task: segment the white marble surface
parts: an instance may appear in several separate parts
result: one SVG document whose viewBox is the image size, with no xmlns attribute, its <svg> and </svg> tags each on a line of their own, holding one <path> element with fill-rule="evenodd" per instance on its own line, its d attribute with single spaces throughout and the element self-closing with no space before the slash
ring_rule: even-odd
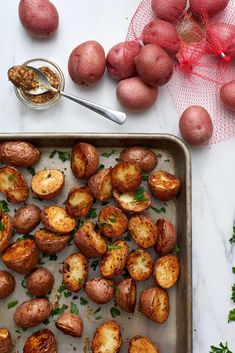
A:
<svg viewBox="0 0 235 353">
<path fill-rule="evenodd" d="M 33 39 L 24 32 L 18 20 L 17 10 L 18 0 L 2 1 L 0 17 L 1 23 L 0 40 L 1 44 L 0 61 L 0 132 L 9 132 L 67 131 L 76 132 L 166 132 L 178 135 L 178 119 L 166 88 L 161 89 L 158 101 L 154 108 L 142 114 L 128 114 L 128 120 L 124 126 L 118 126 L 73 103 L 66 100 L 51 110 L 42 112 L 36 112 L 29 110 L 18 102 L 7 79 L 6 73 L 8 68 L 12 65 L 34 57 L 47 57 L 58 63 L 64 71 L 66 78 L 66 87 L 67 91 L 107 105 L 113 107 L 119 108 L 115 95 L 115 84 L 107 76 L 95 87 L 91 89 L 81 89 L 76 87 L 69 78 L 67 71 L 67 58 L 73 48 L 80 42 L 90 39 L 95 39 L 101 42 L 107 51 L 113 44 L 124 39 L 132 15 L 140 0 L 54 0 L 60 14 L 60 28 L 58 34 L 53 38 L 47 41 L 41 41 Z M 235 323 L 227 324 L 227 313 L 233 307 L 230 297 L 231 292 L 230 288 L 235 279 L 230 268 L 235 265 L 235 250 L 230 245 L 228 240 L 230 235 L 235 214 L 235 203 L 234 190 L 235 170 L 234 166 L 235 160 L 235 138 L 215 146 L 196 149 L 191 149 L 193 165 L 193 282 L 194 286 L 193 295 L 194 320 L 193 324 L 194 336 L 194 353 L 208 353 L 211 344 L 217 345 L 221 341 L 228 341 L 231 352 L 235 352 L 234 327 Z"/>
</svg>

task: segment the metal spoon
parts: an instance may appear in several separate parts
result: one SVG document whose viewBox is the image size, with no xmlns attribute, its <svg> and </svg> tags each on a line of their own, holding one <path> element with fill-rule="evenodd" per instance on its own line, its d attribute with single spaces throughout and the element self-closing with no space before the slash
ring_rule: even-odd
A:
<svg viewBox="0 0 235 353">
<path fill-rule="evenodd" d="M 46 92 L 50 92 L 51 91 L 56 93 L 60 93 L 60 95 L 69 99 L 99 114 L 116 123 L 121 125 L 125 122 L 126 118 L 126 114 L 122 112 L 108 108 L 104 106 L 88 101 L 84 99 L 67 93 L 61 90 L 55 88 L 51 86 L 46 75 L 41 71 L 38 69 L 34 67 L 30 66 L 26 65 L 28 66 L 22 66 L 28 68 L 29 68 L 33 70 L 37 76 L 37 80 L 39 84 L 38 88 L 32 90 L 26 91 L 25 92 L 32 95 L 38 95 Z"/>
</svg>

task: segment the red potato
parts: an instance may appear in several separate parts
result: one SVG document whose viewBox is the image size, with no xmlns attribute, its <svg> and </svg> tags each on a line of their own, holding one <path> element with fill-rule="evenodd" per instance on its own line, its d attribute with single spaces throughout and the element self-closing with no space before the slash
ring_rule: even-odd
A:
<svg viewBox="0 0 235 353">
<path fill-rule="evenodd" d="M 71 157 L 71 168 L 74 175 L 79 179 L 87 178 L 89 177 L 96 172 L 96 170 L 99 164 L 99 153 L 97 149 L 92 145 L 88 143 L 82 142 L 81 142 L 74 145 L 72 150 Z"/>
<path fill-rule="evenodd" d="M 53 35 L 57 31 L 59 24 L 59 16 L 56 8 L 50 1 L 46 0 L 21 0 L 19 4 L 19 15 L 20 21 L 22 25 L 27 32 L 34 37 L 41 38 L 45 38 Z"/>
<path fill-rule="evenodd" d="M 141 48 L 140 44 L 134 41 L 128 41 L 122 42 L 117 44 L 111 48 L 107 55 L 106 59 L 106 63 L 108 72 L 112 78 L 119 80 L 131 77 L 136 74 L 136 70 L 134 62 L 134 59 L 139 52 Z"/>
<path fill-rule="evenodd" d="M 76 84 L 81 85 L 89 86 L 95 84 L 99 80 L 100 80 L 103 75 L 105 71 L 106 64 L 105 57 L 105 53 L 103 47 L 97 42 L 92 40 L 83 43 L 79 45 L 74 49 L 70 55 L 68 63 L 68 68 L 69 74 L 71 78 Z"/>
<path fill-rule="evenodd" d="M 159 324 L 163 324 L 168 318 L 170 309 L 169 297 L 167 292 L 163 288 L 157 287 L 152 287 L 144 289 L 140 295 L 139 302 L 140 310 L 151 320 Z"/>
<path fill-rule="evenodd" d="M 157 19 L 150 22 L 144 27 L 142 34 L 142 39 L 145 45 L 146 44 L 156 44 L 160 46 L 168 52 L 168 54 L 175 54 L 179 51 L 180 45 L 180 40 L 177 32 L 175 26 L 174 26 L 170 23 L 166 21 L 160 20 Z"/>
<path fill-rule="evenodd" d="M 117 305 L 124 310 L 129 313 L 133 313 L 135 309 L 137 292 L 136 287 L 135 281 L 130 278 L 126 278 L 128 279 L 124 279 L 116 286 L 115 295 L 115 300 Z"/>
<path fill-rule="evenodd" d="M 185 9 L 187 4 L 187 0 L 152 0 L 151 2 L 152 10 L 157 18 L 165 20 L 169 22 L 172 22 L 178 19 Z"/>
<path fill-rule="evenodd" d="M 180 118 L 179 125 L 180 132 L 184 140 L 193 145 L 200 145 L 207 142 L 212 136 L 213 132 L 213 124 L 211 118 L 209 114 L 203 107 L 199 106 L 191 106 L 184 111 Z"/>
<path fill-rule="evenodd" d="M 226 107 L 234 112 L 235 112 L 235 80 L 228 82 L 221 87 L 220 93 L 220 97 L 222 101 L 225 106 Z"/>
<path fill-rule="evenodd" d="M 159 45 L 155 44 L 148 44 L 142 48 L 140 52 L 136 57 L 135 60 L 136 67 L 138 74 L 143 81 L 149 85 L 156 87 L 164 85 L 171 79 L 173 72 L 173 61 L 164 49 L 162 49 Z"/>
<path fill-rule="evenodd" d="M 11 353 L 13 348 L 13 344 L 12 340 L 11 335 L 8 329 L 6 328 L 1 327 L 0 330 L 0 353 Z"/>
<path fill-rule="evenodd" d="M 145 147 L 139 146 L 131 146 L 133 147 L 128 147 L 123 150 L 120 154 L 119 160 L 122 161 L 130 162 L 134 162 L 138 164 L 140 168 L 143 172 L 149 172 L 153 170 L 156 166 L 158 162 L 158 159 L 156 154 L 152 150 L 144 148 Z"/>
<path fill-rule="evenodd" d="M 99 304 L 105 304 L 112 300 L 114 293 L 115 283 L 112 281 L 107 279 L 101 278 L 95 278 L 86 282 L 85 289 L 85 291 L 91 300 Z"/>
<path fill-rule="evenodd" d="M 63 313 L 59 315 L 55 323 L 56 327 L 64 333 L 64 334 L 73 336 L 74 337 L 81 337 L 83 330 L 83 323 L 79 315 L 70 313 Z"/>
<path fill-rule="evenodd" d="M 224 10 L 227 6 L 229 2 L 229 0 L 215 0 L 217 1 L 211 0 L 189 0 L 190 9 L 192 12 L 194 16 L 199 17 L 206 14 L 209 17 L 211 17 L 219 13 Z"/>
<path fill-rule="evenodd" d="M 224 54 L 227 56 L 235 58 L 235 25 L 223 23 L 214 23 L 209 26 L 206 39 L 207 41 L 207 48 L 212 55 L 218 56 L 221 54 L 221 50 L 222 48 Z"/>
<path fill-rule="evenodd" d="M 116 95 L 119 102 L 122 106 L 131 111 L 139 112 L 145 110 L 149 108 L 156 102 L 158 95 L 158 90 L 155 88 L 148 85 L 144 82 L 138 77 L 133 77 L 120 81 L 117 86 Z"/>
<path fill-rule="evenodd" d="M 38 297 L 42 297 L 45 296 L 50 293 L 53 287 L 54 283 L 54 276 L 50 271 L 45 268 L 41 267 L 34 269 L 29 275 L 27 279 L 26 285 L 29 292 L 33 295 Z"/>
</svg>

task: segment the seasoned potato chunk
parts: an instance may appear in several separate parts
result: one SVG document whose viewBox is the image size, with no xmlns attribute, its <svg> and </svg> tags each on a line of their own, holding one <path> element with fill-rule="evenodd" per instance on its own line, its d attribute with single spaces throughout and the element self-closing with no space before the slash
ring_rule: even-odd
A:
<svg viewBox="0 0 235 353">
<path fill-rule="evenodd" d="M 32 190 L 38 197 L 38 198 L 47 200 L 51 199 L 55 197 L 59 194 L 62 189 L 64 185 L 64 175 L 60 170 L 54 169 L 48 169 L 38 172 L 32 179 L 32 185 L 31 183 Z"/>
<path fill-rule="evenodd" d="M 149 172 L 153 170 L 156 166 L 158 162 L 158 160 L 156 154 L 152 151 L 143 147 L 137 146 L 133 146 L 135 147 L 129 147 L 123 150 L 120 155 L 120 159 L 121 161 L 132 162 L 137 163 L 143 172 Z"/>
<path fill-rule="evenodd" d="M 121 331 L 120 327 L 116 321 L 112 320 L 113 321 L 108 321 L 104 323 L 96 329 L 93 339 L 92 344 L 92 349 L 93 353 L 118 353 L 120 350 L 122 343 Z"/>
<path fill-rule="evenodd" d="M 140 168 L 136 163 L 130 162 L 120 161 L 112 170 L 112 184 L 114 188 L 120 192 L 124 192 L 122 193 L 128 192 L 135 191 L 140 185 L 142 181 L 142 173 Z"/>
<path fill-rule="evenodd" d="M 19 234 L 27 234 L 29 233 L 40 223 L 41 219 L 41 211 L 39 207 L 33 204 L 29 204 L 19 208 L 16 212 L 13 218 L 13 220 L 14 226 Z"/>
<path fill-rule="evenodd" d="M 130 278 L 126 278 L 128 279 L 123 279 L 117 286 L 115 292 L 115 296 L 116 304 L 121 308 L 127 312 L 129 313 L 133 313 L 135 309 L 137 292 L 136 291 L 136 285 L 134 280 Z"/>
<path fill-rule="evenodd" d="M 69 256 L 68 256 L 64 262 L 63 271 L 63 280 L 65 287 L 69 290 L 73 292 L 78 292 L 84 285 L 86 281 L 88 273 L 88 262 L 87 260 L 82 254 L 78 253 L 74 253 Z"/>
<path fill-rule="evenodd" d="M 0 252 L 4 251 L 9 245 L 11 243 L 13 231 L 13 220 L 11 216 L 7 214 L 0 212 Z"/>
<path fill-rule="evenodd" d="M 79 315 L 70 313 L 63 313 L 59 315 L 55 323 L 56 327 L 61 331 L 66 334 L 70 335 L 74 337 L 81 337 L 83 330 L 83 323 Z"/>
<path fill-rule="evenodd" d="M 66 213 L 65 209 L 59 206 L 48 206 L 43 209 L 41 217 L 42 221 L 42 222 L 47 229 L 53 232 L 64 234 L 67 234 L 73 231 L 75 227 L 76 223 L 74 218 L 72 218 Z"/>
<path fill-rule="evenodd" d="M 171 254 L 161 257 L 156 261 L 154 269 L 154 278 L 156 282 L 156 284 L 163 288 L 167 289 L 173 286 L 178 280 L 180 269 L 179 261 L 178 260 L 177 256 Z"/>
<path fill-rule="evenodd" d="M 140 308 L 143 313 L 151 320 L 157 323 L 162 324 L 168 319 L 170 308 L 168 293 L 163 289 L 158 287 L 151 287 L 146 289 L 141 293 L 140 298 Z"/>
<path fill-rule="evenodd" d="M 26 167 L 26 168 L 38 162 L 40 155 L 40 153 L 38 149 L 31 144 L 27 142 L 21 141 L 10 141 L 8 142 L 4 142 L 0 143 L 0 161 L 12 166 L 19 167 Z"/>
<path fill-rule="evenodd" d="M 29 189 L 24 178 L 19 171 L 12 167 L 1 167 L 0 170 L 0 190 L 6 197 L 9 202 L 16 203 L 20 203 L 26 201 L 29 195 Z"/>
<path fill-rule="evenodd" d="M 118 205 L 122 210 L 133 213 L 141 213 L 148 209 L 150 207 L 151 203 L 151 199 L 147 192 L 142 187 L 133 192 L 125 193 L 121 193 L 117 190 L 113 190 L 113 196 Z"/>
<path fill-rule="evenodd" d="M 94 200 L 91 191 L 88 187 L 84 186 L 85 187 L 76 187 L 71 189 L 68 195 L 66 203 L 66 210 L 67 212 L 70 216 L 75 218 L 82 217 L 86 216 L 89 212 L 92 206 Z"/>
<path fill-rule="evenodd" d="M 150 189 L 152 195 L 156 198 L 163 201 L 168 201 L 172 199 L 178 194 L 181 184 L 180 179 L 174 175 L 171 174 L 165 171 L 158 171 L 151 174 L 148 180 L 148 182 Z"/>
<path fill-rule="evenodd" d="M 86 282 L 85 290 L 90 299 L 95 302 L 99 304 L 103 304 L 107 303 L 111 300 L 112 300 L 114 293 L 114 289 L 115 285 L 113 281 L 107 279 L 101 278 L 95 278 Z"/>
<path fill-rule="evenodd" d="M 7 297 L 14 291 L 15 287 L 15 280 L 14 278 L 9 272 L 0 270 L 0 299 L 3 299 Z"/>
<path fill-rule="evenodd" d="M 144 336 L 136 336 L 132 338 L 129 343 L 129 348 L 128 353 L 160 353 L 159 349 L 146 337 Z"/>
<path fill-rule="evenodd" d="M 80 179 L 87 178 L 94 174 L 99 164 L 99 154 L 96 148 L 92 145 L 88 143 L 80 142 L 73 147 L 71 157 L 71 166 L 73 173 L 76 177 Z"/>
<path fill-rule="evenodd" d="M 157 240 L 157 228 L 153 220 L 149 217 L 141 215 L 135 215 L 130 218 L 129 221 L 128 225 L 128 229 L 134 241 L 141 247 L 145 249 L 154 246 Z"/>
<path fill-rule="evenodd" d="M 176 230 L 174 226 L 169 220 L 165 219 L 158 219 L 156 223 L 158 238 L 157 242 L 155 246 L 155 249 L 158 255 L 161 256 L 165 255 L 171 252 L 172 252 L 176 245 L 177 237 L 177 235 Z"/>
<path fill-rule="evenodd" d="M 107 252 L 102 258 L 100 262 L 100 271 L 103 277 L 106 278 L 111 279 L 119 275 L 123 270 L 125 266 L 128 254 L 128 246 L 124 241 L 120 240 L 118 240 L 113 243 L 113 244 L 108 246 L 108 250 Z"/>
<path fill-rule="evenodd" d="M 133 251 L 128 255 L 127 262 L 127 268 L 130 275 L 133 279 L 138 281 L 142 281 L 146 280 L 152 275 L 154 266 L 154 262 L 150 254 L 150 253 L 145 250 L 141 249 L 138 249 Z"/>
<path fill-rule="evenodd" d="M 112 167 L 104 169 L 91 176 L 88 182 L 88 186 L 89 186 L 94 197 L 98 200 L 102 202 L 108 200 L 112 195 L 112 190 L 111 173 Z"/>
<path fill-rule="evenodd" d="M 98 219 L 98 224 L 103 234 L 108 237 L 112 238 L 116 238 L 122 236 L 127 229 L 128 224 L 128 220 L 125 214 L 119 209 L 113 206 L 110 206 L 103 208 L 100 213 Z"/>
<path fill-rule="evenodd" d="M 57 353 L 57 345 L 55 337 L 53 333 L 48 329 L 43 329 L 43 330 L 35 332 L 30 337 L 29 336 L 24 345 L 23 352 L 24 353 Z"/>
<path fill-rule="evenodd" d="M 64 249 L 68 243 L 71 236 L 67 235 L 61 235 L 56 233 L 56 234 L 48 230 L 44 229 L 39 229 L 35 234 L 35 241 L 38 247 L 41 251 L 47 255 L 53 255 L 58 253 Z"/>
<path fill-rule="evenodd" d="M 11 353 L 12 351 L 13 345 L 11 335 L 8 329 L 6 328 L 0 328 L 0 352 L 3 353 Z"/>
</svg>

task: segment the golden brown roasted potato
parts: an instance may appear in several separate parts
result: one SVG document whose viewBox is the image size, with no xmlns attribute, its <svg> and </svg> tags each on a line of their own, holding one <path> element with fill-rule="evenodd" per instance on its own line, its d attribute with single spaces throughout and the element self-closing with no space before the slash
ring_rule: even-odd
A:
<svg viewBox="0 0 235 353">
<path fill-rule="evenodd" d="M 86 216 L 89 212 L 93 204 L 94 199 L 90 189 L 88 187 L 84 186 L 85 187 L 80 187 L 72 188 L 69 193 L 67 198 L 66 205 L 66 210 L 67 212 L 70 216 L 75 218 L 82 217 Z"/>
<path fill-rule="evenodd" d="M 10 269 L 18 273 L 22 274 L 26 274 L 30 272 L 38 263 L 40 258 L 40 253 L 38 249 L 34 240 L 32 239 L 26 239 L 14 243 L 9 246 L 2 254 L 2 259 L 5 265 Z"/>
<path fill-rule="evenodd" d="M 129 348 L 128 353 L 160 353 L 159 349 L 146 337 L 144 336 L 136 336 L 132 338 L 129 343 Z"/>
<path fill-rule="evenodd" d="M 63 313 L 59 315 L 55 323 L 56 327 L 61 331 L 66 334 L 70 335 L 74 337 L 81 337 L 83 330 L 83 323 L 79 315 L 70 313 Z"/>
<path fill-rule="evenodd" d="M 2 192 L 6 197 L 9 202 L 16 203 L 20 203 L 26 201 L 29 195 L 29 189 L 26 182 L 24 178 L 19 171 L 12 167 L 5 166 L 7 167 L 1 167 L 0 170 L 0 192 Z"/>
<path fill-rule="evenodd" d="M 141 187 L 142 188 L 140 188 L 134 192 L 125 193 L 121 193 L 117 190 L 113 190 L 113 196 L 118 205 L 122 210 L 133 213 L 141 213 L 148 209 L 150 207 L 151 203 L 151 199 L 147 192 Z"/>
<path fill-rule="evenodd" d="M 140 185 L 142 181 L 142 172 L 140 168 L 136 163 L 130 162 L 121 161 L 113 168 L 111 173 L 112 177 L 112 182 L 113 188 L 123 193 L 137 190 Z"/>
<path fill-rule="evenodd" d="M 178 280 L 179 276 L 180 268 L 179 262 L 177 256 L 170 254 L 159 258 L 156 262 L 155 264 L 154 271 L 154 278 L 157 285 L 165 289 L 167 289 L 175 285 L 175 284 Z"/>
<path fill-rule="evenodd" d="M 40 155 L 40 153 L 38 149 L 31 144 L 27 142 L 21 141 L 14 141 L 10 142 L 4 142 L 0 143 L 0 161 L 5 163 L 8 165 L 10 165 L 18 167 L 28 167 L 38 162 Z"/>
<path fill-rule="evenodd" d="M 24 353 L 57 353 L 57 345 L 55 337 L 53 333 L 48 329 L 43 329 L 43 330 L 33 333 L 32 335 L 28 337 L 24 345 L 23 352 Z"/>
<path fill-rule="evenodd" d="M 176 230 L 174 226 L 169 220 L 165 219 L 158 219 L 156 223 L 158 238 L 157 243 L 156 241 L 155 249 L 158 255 L 161 256 L 165 255 L 171 252 L 172 252 L 176 245 L 177 239 L 177 235 Z"/>
<path fill-rule="evenodd" d="M 112 206 L 108 206 L 108 207 L 103 208 L 100 213 L 98 219 L 98 224 L 103 234 L 108 237 L 113 238 L 117 238 L 123 235 L 124 233 L 127 229 L 128 224 L 128 220 L 126 216 L 121 210 L 116 207 Z"/>
<path fill-rule="evenodd" d="M 90 177 L 88 182 L 88 186 L 89 186 L 94 197 L 98 200 L 102 202 L 108 200 L 112 195 L 112 188 L 111 173 L 112 167 L 104 169 L 103 169 Z"/>
<path fill-rule="evenodd" d="M 55 197 L 59 194 L 62 189 L 64 185 L 64 175 L 60 170 L 56 169 L 47 169 L 40 171 L 33 176 L 31 184 L 32 190 L 37 196 L 38 198 L 47 200 L 51 199 Z"/>
<path fill-rule="evenodd" d="M 65 209 L 59 206 L 48 206 L 43 209 L 41 217 L 42 222 L 47 229 L 51 231 L 56 233 L 67 234 L 73 231 L 75 227 L 76 223 L 74 218 L 70 217 L 67 213 Z"/>
<path fill-rule="evenodd" d="M 112 320 L 104 323 L 96 329 L 93 339 L 92 344 L 92 352 L 95 353 L 118 353 L 120 350 L 122 343 L 121 330 L 119 325 L 116 321 Z"/>
<path fill-rule="evenodd" d="M 45 229 L 39 229 L 35 234 L 35 241 L 38 247 L 44 254 L 49 255 L 53 255 L 58 253 L 64 249 L 68 243 L 71 236 L 67 235 L 61 235 L 50 231 Z"/>
<path fill-rule="evenodd" d="M 77 292 L 83 287 L 86 282 L 87 277 L 88 273 L 88 262 L 86 258 L 82 254 L 78 253 L 73 253 L 65 259 L 63 269 L 63 280 L 65 287 L 69 290 L 73 292 Z"/>
<path fill-rule="evenodd" d="M 44 298 L 33 298 L 20 304 L 15 311 L 14 316 L 14 320 L 17 325 L 23 328 L 27 328 L 34 327 L 38 325 L 44 321 L 47 320 L 51 313 L 53 308 L 52 304 L 50 303 L 48 299 Z"/>
<path fill-rule="evenodd" d="M 128 254 L 128 245 L 122 240 L 118 240 L 113 243 L 114 244 L 108 245 L 108 249 L 106 253 L 102 258 L 100 262 L 100 271 L 103 277 L 106 278 L 111 279 L 121 274 L 125 266 Z"/>
<path fill-rule="evenodd" d="M 157 240 L 157 228 L 153 220 L 149 217 L 142 215 L 135 215 L 130 218 L 129 221 L 128 225 L 128 229 L 134 241 L 141 247 L 145 249 L 146 249 L 155 245 Z"/>
<path fill-rule="evenodd" d="M 149 172 L 153 170 L 156 166 L 158 162 L 158 160 L 156 154 L 152 151 L 143 147 L 137 146 L 133 146 L 135 147 L 129 147 L 123 150 L 120 155 L 120 161 L 133 162 L 138 164 L 140 168 L 143 172 Z"/>
<path fill-rule="evenodd" d="M 100 233 L 100 231 L 96 229 L 95 225 L 91 222 L 90 221 L 86 221 L 77 231 L 74 240 L 75 245 L 77 246 L 82 254 L 87 257 L 98 257 L 102 255 L 106 252 L 107 248 L 107 245 L 105 240 Z"/>
<path fill-rule="evenodd" d="M 29 204 L 25 206 L 23 206 L 17 210 L 13 218 L 13 222 L 14 226 L 19 234 L 27 234 L 29 233 L 40 223 L 41 219 L 41 211 L 39 207 L 33 204 Z"/>
<path fill-rule="evenodd" d="M 162 324 L 168 319 L 170 308 L 168 293 L 164 289 L 157 287 L 151 287 L 146 289 L 141 293 L 140 298 L 140 310 L 151 320 L 157 323 Z"/>
<path fill-rule="evenodd" d="M 11 216 L 5 213 L 2 213 L 0 210 L 0 252 L 4 251 L 9 245 L 11 243 L 13 232 L 13 220 Z"/>
<path fill-rule="evenodd" d="M 88 281 L 87 280 L 85 287 L 85 291 L 90 299 L 95 302 L 99 304 L 105 304 L 112 300 L 114 293 L 114 289 L 115 285 L 113 281 L 107 279 L 101 278 L 95 278 Z"/>
<path fill-rule="evenodd" d="M 73 146 L 71 157 L 71 166 L 73 173 L 76 177 L 80 179 L 87 178 L 94 174 L 99 164 L 99 154 L 96 148 L 92 145 L 88 143 L 81 142 Z"/>
<path fill-rule="evenodd" d="M 159 171 L 152 173 L 148 179 L 148 182 L 151 193 L 154 197 L 160 200 L 164 201 L 168 201 L 172 199 L 178 194 L 181 184 L 180 179 L 174 175 L 171 174 L 165 171 Z"/>
<path fill-rule="evenodd" d="M 131 277 L 132 278 L 137 281 L 143 281 L 148 279 L 152 275 L 154 266 L 154 262 L 152 258 L 150 253 L 148 251 L 141 249 L 136 249 L 131 252 L 128 256 L 127 261 L 127 268 L 129 273 Z"/>
<path fill-rule="evenodd" d="M 13 345 L 11 335 L 8 329 L 6 328 L 0 328 L 0 352 L 3 353 L 11 353 L 13 348 Z"/>
<path fill-rule="evenodd" d="M 50 271 L 45 268 L 41 267 L 34 269 L 29 275 L 26 283 L 27 289 L 32 295 L 37 297 L 41 297 L 45 296 L 50 293 L 53 287 L 54 283 L 54 276 Z"/>
<path fill-rule="evenodd" d="M 9 272 L 0 270 L 0 299 L 3 299 L 7 297 L 14 291 L 15 287 L 15 280 L 14 278 Z"/>
<path fill-rule="evenodd" d="M 134 280 L 130 278 L 126 278 L 128 279 L 124 279 L 116 286 L 115 291 L 115 300 L 117 305 L 124 310 L 129 313 L 133 313 L 135 309 L 136 299 L 137 294 L 136 291 L 136 285 Z"/>
</svg>

